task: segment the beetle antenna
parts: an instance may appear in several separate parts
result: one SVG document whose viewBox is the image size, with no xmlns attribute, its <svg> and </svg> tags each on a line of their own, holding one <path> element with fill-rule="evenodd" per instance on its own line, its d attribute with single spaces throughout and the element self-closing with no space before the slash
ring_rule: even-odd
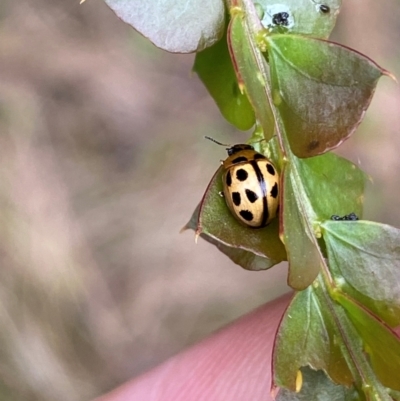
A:
<svg viewBox="0 0 400 401">
<path fill-rule="evenodd" d="M 231 145 L 221 143 L 214 139 L 214 138 L 207 136 L 203 137 L 219 145 L 224 146 L 229 146 Z"/>
<path fill-rule="evenodd" d="M 266 140 L 264 139 L 266 138 L 263 138 L 261 139 L 251 143 L 252 144 L 259 143 Z"/>
</svg>

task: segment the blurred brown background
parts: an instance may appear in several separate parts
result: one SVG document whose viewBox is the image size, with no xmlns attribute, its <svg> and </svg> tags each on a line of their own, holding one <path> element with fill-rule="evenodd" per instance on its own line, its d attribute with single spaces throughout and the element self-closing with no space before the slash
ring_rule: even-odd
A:
<svg viewBox="0 0 400 401">
<path fill-rule="evenodd" d="M 280 265 L 267 272 L 245 272 L 201 239 L 196 246 L 193 232 L 178 233 L 191 214 L 224 153 L 223 149 L 203 140 L 205 134 L 230 143 L 246 140 L 246 136 L 225 123 L 196 76 L 190 73 L 194 55 L 175 55 L 162 52 L 117 19 L 101 0 L 87 0 L 81 7 L 78 0 L 2 0 L 0 4 L 0 299 L 0 400 L 87 400 L 146 370 L 241 315 L 286 291 L 286 265 Z M 367 193 L 365 217 L 399 226 L 400 104 L 399 85 L 383 77 L 365 120 L 356 134 L 337 151 L 360 165 L 374 180 Z M 398 0 L 345 0 L 333 38 L 366 54 L 400 78 L 400 6 Z"/>
</svg>

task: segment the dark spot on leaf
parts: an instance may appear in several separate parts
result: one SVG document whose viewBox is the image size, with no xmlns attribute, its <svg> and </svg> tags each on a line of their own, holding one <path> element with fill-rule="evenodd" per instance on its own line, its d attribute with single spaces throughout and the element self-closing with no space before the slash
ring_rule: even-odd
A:
<svg viewBox="0 0 400 401">
<path fill-rule="evenodd" d="M 231 174 L 230 171 L 228 171 L 226 177 L 226 184 L 229 188 L 231 186 L 232 182 Z"/>
<path fill-rule="evenodd" d="M 309 143 L 308 148 L 308 150 L 311 151 L 316 149 L 319 145 L 319 141 L 317 140 L 313 140 Z"/>
<path fill-rule="evenodd" d="M 241 202 L 241 196 L 239 192 L 233 192 L 232 195 L 232 199 L 233 203 L 237 206 L 239 206 Z"/>
<path fill-rule="evenodd" d="M 246 194 L 246 195 L 248 199 L 251 203 L 253 203 L 258 199 L 258 195 L 254 192 L 251 190 L 247 189 L 245 190 Z"/>
<path fill-rule="evenodd" d="M 319 8 L 322 13 L 326 13 L 325 14 L 330 12 L 330 7 L 326 5 L 321 4 L 319 7 Z"/>
<path fill-rule="evenodd" d="M 341 220 L 341 217 L 337 215 L 332 215 L 331 218 L 331 220 L 337 221 Z"/>
<path fill-rule="evenodd" d="M 241 217 L 245 220 L 250 222 L 251 221 L 253 220 L 253 215 L 250 211 L 246 210 L 241 210 L 239 213 Z"/>
<path fill-rule="evenodd" d="M 246 170 L 242 169 L 238 169 L 236 172 L 236 176 L 238 180 L 242 182 L 246 180 L 248 178 L 248 174 Z"/>
<path fill-rule="evenodd" d="M 260 159 L 265 159 L 267 158 L 263 155 L 259 153 L 256 153 L 254 156 L 254 158 L 255 160 Z"/>
<path fill-rule="evenodd" d="M 287 26 L 289 22 L 288 20 L 289 16 L 290 15 L 286 12 L 281 12 L 273 15 L 272 20 L 273 24 L 281 26 Z"/>
<path fill-rule="evenodd" d="M 241 162 L 245 162 L 249 160 L 247 158 L 243 156 L 240 156 L 238 157 L 233 160 L 232 159 L 232 164 L 236 164 Z"/>
<path fill-rule="evenodd" d="M 276 198 L 277 198 L 278 194 L 278 187 L 277 183 L 275 183 L 270 192 L 271 197 Z"/>
<path fill-rule="evenodd" d="M 273 176 L 275 175 L 275 171 L 274 167 L 270 164 L 268 162 L 267 166 L 267 170 L 269 174 Z"/>
</svg>

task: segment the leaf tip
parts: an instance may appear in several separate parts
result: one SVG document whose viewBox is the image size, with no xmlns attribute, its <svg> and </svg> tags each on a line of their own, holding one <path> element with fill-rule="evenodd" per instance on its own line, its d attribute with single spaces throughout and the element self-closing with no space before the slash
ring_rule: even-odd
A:
<svg viewBox="0 0 400 401">
<path fill-rule="evenodd" d="M 391 73 L 391 72 L 387 70 L 383 70 L 382 73 L 383 75 L 387 76 L 393 80 L 394 82 L 398 84 L 399 83 L 395 75 Z"/>
<path fill-rule="evenodd" d="M 186 224 L 180 229 L 179 234 L 180 234 L 189 229 L 188 224 Z"/>
<path fill-rule="evenodd" d="M 195 241 L 196 245 L 198 243 L 198 239 L 200 236 L 202 231 L 200 227 L 198 227 L 195 231 Z M 190 223 L 188 223 L 181 228 L 179 232 L 180 234 L 187 230 L 191 229 L 193 227 L 190 227 Z"/>
<path fill-rule="evenodd" d="M 199 236 L 200 238 L 201 233 L 201 229 L 197 229 L 195 233 L 195 242 L 197 245 L 198 241 Z"/>
</svg>

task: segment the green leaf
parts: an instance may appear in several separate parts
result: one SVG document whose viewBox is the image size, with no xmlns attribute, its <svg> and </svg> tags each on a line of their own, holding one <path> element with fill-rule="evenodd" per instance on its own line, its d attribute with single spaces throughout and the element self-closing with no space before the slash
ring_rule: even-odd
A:
<svg viewBox="0 0 400 401">
<path fill-rule="evenodd" d="M 249 29 L 244 13 L 238 12 L 232 18 L 228 27 L 228 45 L 232 61 L 240 88 L 245 92 L 254 110 L 256 118 L 263 130 L 264 136 L 267 141 L 274 135 L 275 124 L 270 105 L 269 97 L 262 72 L 267 70 L 268 66 L 261 52 L 255 43 L 254 39 Z"/>
<path fill-rule="evenodd" d="M 188 2 L 187 0 L 104 0 L 109 7 L 125 22 L 133 27 L 160 48 L 170 52 L 185 53 L 200 51 L 212 45 L 222 37 L 225 24 L 224 20 L 225 16 L 224 4 L 223 0 L 200 0 Z"/>
<path fill-rule="evenodd" d="M 303 378 L 303 385 L 300 392 L 296 393 L 286 389 L 280 389 L 276 401 L 353 401 L 360 400 L 360 394 L 353 388 L 347 388 L 343 386 L 334 384 L 322 371 L 315 371 L 309 368 L 302 368 L 301 370 Z"/>
<path fill-rule="evenodd" d="M 327 39 L 335 25 L 337 16 L 339 12 L 341 4 L 341 0 L 325 0 L 321 3 L 329 7 L 329 12 L 325 13 L 321 12 L 320 7 L 320 2 L 313 2 L 309 0 L 282 0 L 278 2 L 271 0 L 257 0 L 256 2 L 260 5 L 264 12 L 261 21 L 265 27 L 273 31 L 279 31 L 282 27 L 287 33 L 296 34 L 309 35 L 318 38 Z M 288 12 L 288 24 L 281 27 L 273 22 L 273 15 L 279 13 Z"/>
<path fill-rule="evenodd" d="M 222 167 L 220 167 L 212 179 L 197 210 L 193 214 L 192 218 L 185 228 L 191 228 L 196 231 L 196 235 L 202 235 L 205 239 L 214 244 L 218 243 L 218 248 L 228 256 L 236 263 L 245 268 L 251 270 L 258 270 L 268 268 L 286 259 L 286 253 L 283 245 L 279 238 L 278 231 L 278 220 L 276 219 L 267 227 L 260 229 L 254 229 L 243 226 L 233 217 L 224 200 L 219 194 L 222 190 Z"/>
<path fill-rule="evenodd" d="M 320 267 L 321 254 L 318 249 L 316 237 L 320 237 L 319 229 L 319 222 L 328 219 L 334 214 L 344 215 L 353 212 L 360 216 L 362 212 L 363 194 L 366 175 L 352 163 L 331 153 L 323 155 L 306 159 L 299 159 L 294 156 L 290 157 L 292 162 L 285 167 L 283 176 L 282 217 L 281 234 L 287 250 L 289 265 L 289 275 L 288 282 L 291 287 L 297 290 L 302 290 L 312 283 L 318 274 Z"/>
<path fill-rule="evenodd" d="M 271 69 L 271 80 L 274 101 L 282 117 L 287 137 L 294 154 L 299 157 L 309 157 L 323 153 L 338 146 L 352 134 L 360 123 L 373 95 L 378 79 L 384 74 L 389 74 L 371 60 L 355 51 L 340 45 L 322 40 L 293 35 L 284 35 L 278 34 L 267 37 L 269 58 Z"/>
<path fill-rule="evenodd" d="M 332 321 L 330 311 L 326 304 L 316 292 L 311 285 L 306 290 L 296 293 L 285 313 L 278 331 L 273 354 L 274 380 L 275 385 L 287 388 L 292 391 L 296 391 L 296 379 L 298 370 L 305 365 L 317 370 L 324 370 L 337 383 L 349 386 L 353 383 L 352 375 L 342 354 L 336 332 L 335 325 Z"/>
<path fill-rule="evenodd" d="M 325 153 L 327 154 L 306 159 L 295 159 L 297 171 L 302 181 L 306 194 L 319 221 L 328 220 L 333 215 L 340 215 L 340 216 L 354 212 L 357 216 L 361 217 L 363 209 L 364 190 L 367 177 L 357 166 L 347 160 L 332 153 Z"/>
<path fill-rule="evenodd" d="M 194 63 L 193 69 L 198 75 L 217 104 L 222 114 L 228 121 L 239 129 L 244 130 L 248 130 L 254 125 L 255 121 L 254 112 L 245 94 L 240 91 L 228 49 L 226 34 L 222 39 L 214 45 L 197 54 Z"/>
<path fill-rule="evenodd" d="M 390 396 L 394 399 L 392 400 L 399 401 L 400 401 L 400 392 L 394 391 L 390 391 Z"/>
<path fill-rule="evenodd" d="M 299 184 L 293 171 L 292 165 L 287 165 L 283 171 L 282 177 L 283 189 L 281 199 L 281 237 L 286 247 L 289 266 L 288 285 L 297 290 L 302 290 L 308 287 L 318 275 L 320 268 L 320 256 L 315 238 L 307 218 L 307 213 L 312 214 L 312 210 L 306 196 L 301 196 L 301 183 Z"/>
<path fill-rule="evenodd" d="M 346 293 L 366 306 L 388 324 L 394 327 L 400 324 L 400 230 L 387 225 L 365 221 L 346 222 L 338 221 L 326 221 L 322 225 L 324 239 L 327 246 L 329 265 L 337 285 Z"/>
<path fill-rule="evenodd" d="M 364 350 L 370 357 L 371 363 L 375 373 L 383 385 L 396 391 L 400 391 L 400 338 L 387 326 L 382 322 L 377 319 L 362 306 L 358 304 L 345 295 L 338 292 L 336 296 L 337 301 L 345 308 L 349 315 L 351 320 L 364 343 Z"/>
<path fill-rule="evenodd" d="M 242 267 L 247 270 L 255 271 L 264 270 L 268 269 L 278 263 L 277 261 L 257 255 L 251 252 L 226 245 L 218 240 L 214 238 L 203 233 L 199 236 L 208 242 L 214 245 L 223 253 L 227 256 L 236 264 Z M 183 227 L 182 231 L 188 229 L 197 230 L 197 226 L 199 215 L 200 205 L 198 205 L 193 214 L 189 222 Z"/>
</svg>

